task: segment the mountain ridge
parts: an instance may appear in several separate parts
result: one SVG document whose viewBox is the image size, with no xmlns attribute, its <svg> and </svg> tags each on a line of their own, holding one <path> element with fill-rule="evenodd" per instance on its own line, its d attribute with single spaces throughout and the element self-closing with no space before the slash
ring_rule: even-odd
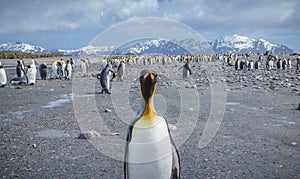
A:
<svg viewBox="0 0 300 179">
<path fill-rule="evenodd" d="M 172 55 L 187 54 L 197 54 L 214 53 L 218 54 L 241 53 L 264 53 L 268 50 L 271 54 L 288 53 L 292 53 L 293 50 L 284 45 L 276 44 L 270 42 L 260 37 L 261 38 L 256 39 L 245 36 L 235 34 L 230 36 L 222 36 L 216 39 L 209 41 L 205 42 L 205 41 L 200 42 L 193 39 L 189 39 L 183 40 L 178 41 L 174 39 L 169 41 L 162 39 L 147 39 L 143 41 L 138 42 L 130 46 L 123 47 L 107 46 L 98 47 L 90 45 L 84 47 L 73 49 L 60 49 L 48 50 L 42 47 L 29 44 L 22 42 L 9 42 L 4 44 L 0 44 L 0 51 L 17 51 L 31 53 L 35 54 L 52 53 L 60 53 L 64 55 L 76 56 L 87 55 L 108 55 L 113 54 L 117 55 L 132 54 L 138 55 L 153 54 L 168 54 Z"/>
</svg>

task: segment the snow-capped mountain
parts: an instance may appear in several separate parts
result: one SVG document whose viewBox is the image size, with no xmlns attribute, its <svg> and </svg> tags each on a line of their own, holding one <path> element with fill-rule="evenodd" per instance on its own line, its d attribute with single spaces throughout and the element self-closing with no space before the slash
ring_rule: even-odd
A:
<svg viewBox="0 0 300 179">
<path fill-rule="evenodd" d="M 221 37 L 212 41 L 204 42 L 206 41 L 199 41 L 192 39 L 181 40 L 179 41 L 174 39 L 169 41 L 161 39 L 145 39 L 134 42 L 129 43 L 117 48 L 113 46 L 108 46 L 98 47 L 90 45 L 85 47 L 75 49 L 65 50 L 61 49 L 51 50 L 51 51 L 41 47 L 19 42 L 13 43 L 0 44 L 0 51 L 15 51 L 31 53 L 35 54 L 50 53 L 60 53 L 64 55 L 78 56 L 79 55 L 102 55 L 119 54 L 117 55 L 132 54 L 140 55 L 149 54 L 166 54 L 170 55 L 187 54 L 211 54 L 218 53 L 216 54 L 231 53 L 247 53 L 251 52 L 256 53 L 263 53 L 268 51 L 272 54 L 285 53 L 292 53 L 293 50 L 283 45 L 278 44 L 274 44 L 265 40 L 261 38 L 255 39 L 244 36 L 236 35 Z"/>
<path fill-rule="evenodd" d="M 236 35 L 221 37 L 212 41 L 209 41 L 209 43 L 215 53 L 220 53 L 218 54 L 227 53 L 250 53 L 248 52 L 263 53 L 267 51 L 268 51 L 273 54 L 284 53 L 290 53 L 294 51 L 283 45 L 275 44 L 272 43 L 265 40 L 261 38 L 257 39 L 250 38 L 245 36 L 242 36 L 235 34 Z"/>
<path fill-rule="evenodd" d="M 40 54 L 47 53 L 47 50 L 45 48 L 38 46 L 36 46 L 29 44 L 21 42 L 8 42 L 10 43 L 0 44 L 0 51 L 8 51 L 19 52 L 23 52 L 35 54 Z"/>
<path fill-rule="evenodd" d="M 95 46 L 90 45 L 85 47 L 74 49 L 68 50 L 64 50 L 60 49 L 52 51 L 53 52 L 60 53 L 64 55 L 78 56 L 83 55 L 107 55 L 112 53 L 115 49 L 115 47 L 113 46 L 95 47 L 97 46 Z"/>
<path fill-rule="evenodd" d="M 179 45 L 171 41 L 164 40 L 158 39 L 151 39 L 143 41 L 137 43 L 133 45 L 128 47 L 126 43 L 126 47 L 122 47 L 122 46 L 116 49 L 112 54 L 124 55 L 125 54 L 134 54 L 138 55 L 151 54 L 155 55 L 166 54 L 176 55 L 183 54 L 189 54 L 189 52 L 185 49 Z"/>
</svg>

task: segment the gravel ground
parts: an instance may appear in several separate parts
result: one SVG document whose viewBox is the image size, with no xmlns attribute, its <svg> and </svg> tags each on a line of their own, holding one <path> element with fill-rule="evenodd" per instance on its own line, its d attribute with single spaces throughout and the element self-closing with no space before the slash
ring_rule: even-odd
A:
<svg viewBox="0 0 300 179">
<path fill-rule="evenodd" d="M 155 101 L 157 111 L 165 116 L 169 123 L 171 132 L 179 147 L 182 178 L 300 178 L 300 123 L 299 119 L 300 110 L 296 110 L 300 101 L 300 76 L 292 72 L 268 72 L 265 77 L 261 72 L 234 71 L 233 68 L 218 69 L 212 73 L 216 78 L 209 78 L 203 64 L 195 63 L 192 69 L 194 73 L 189 80 L 181 80 L 181 72 L 177 71 L 179 64 L 172 64 L 164 66 L 154 65 L 151 68 L 160 74 Z M 141 69 L 134 66 L 128 66 L 124 82 L 112 82 L 113 95 L 100 94 L 100 85 L 98 80 L 91 75 L 83 78 L 79 68 L 74 74 L 73 80 L 38 80 L 34 86 L 10 86 L 0 89 L 1 106 L 0 111 L 1 156 L 0 177 L 5 178 L 123 178 L 123 162 L 118 160 L 118 154 L 114 157 L 110 157 L 93 145 L 97 138 L 87 140 L 78 138 L 85 120 L 89 122 L 91 117 L 101 116 L 101 126 L 105 125 L 110 133 L 105 133 L 101 130 L 97 131 L 102 137 L 107 135 L 108 139 L 101 142 L 105 150 L 122 150 L 123 143 L 116 144 L 110 141 L 125 138 L 127 123 L 132 114 L 122 107 L 118 107 L 116 103 L 121 103 L 119 92 L 123 93 L 122 97 L 128 100 L 129 108 L 136 113 L 139 107 L 139 94 L 138 83 L 134 80 Z M 226 97 L 224 115 L 216 134 L 208 145 L 199 148 L 199 142 L 209 118 L 212 96 L 211 85 L 224 83 Z M 81 117 L 75 101 L 80 96 L 83 104 L 95 103 L 94 113 Z M 196 90 L 199 106 L 195 106 L 192 102 L 187 104 L 180 103 L 180 96 L 184 96 L 183 91 L 192 92 L 187 94 L 187 98 L 192 99 Z M 179 118 L 192 126 L 188 137 L 179 124 Z M 180 114 L 183 106 L 193 110 L 187 118 L 181 119 Z M 89 74 L 96 73 L 101 64 L 93 63 Z M 83 90 L 81 95 L 73 91 L 76 81 Z M 79 82 L 91 84 L 92 88 L 82 85 Z M 180 143 L 182 136 L 188 138 Z M 179 86 L 183 86 L 184 90 L 180 90 Z M 214 61 L 215 66 L 220 65 Z"/>
</svg>

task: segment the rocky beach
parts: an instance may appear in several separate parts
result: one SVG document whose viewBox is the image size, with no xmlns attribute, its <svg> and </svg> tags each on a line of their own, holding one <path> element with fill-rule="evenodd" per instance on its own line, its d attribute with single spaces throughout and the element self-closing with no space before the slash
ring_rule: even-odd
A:
<svg viewBox="0 0 300 179">
<path fill-rule="evenodd" d="M 182 71 L 177 71 L 184 63 L 156 64 L 143 66 L 134 64 L 126 66 L 126 74 L 123 82 L 114 80 L 112 84 L 112 94 L 100 94 L 101 89 L 99 80 L 93 76 L 99 72 L 102 58 L 91 58 L 91 65 L 88 76 L 83 76 L 80 67 L 75 68 L 72 80 L 42 80 L 38 77 L 35 85 L 6 86 L 0 89 L 1 106 L 0 110 L 1 156 L 0 174 L 1 178 L 123 178 L 123 163 L 124 141 L 128 124 L 135 116 L 140 104 L 138 77 L 140 71 L 149 68 L 160 75 L 155 98 L 156 111 L 165 116 L 169 124 L 170 131 L 178 148 L 181 165 L 181 178 L 300 178 L 300 123 L 299 119 L 300 113 L 298 106 L 300 102 L 300 73 L 295 71 L 295 63 L 291 69 L 284 70 L 273 69 L 269 71 L 262 68 L 256 71 L 236 70 L 231 66 L 222 67 L 221 61 L 203 61 L 190 63 L 193 74 L 186 80 L 182 80 Z M 14 75 L 10 75 L 8 81 Z"/>
</svg>

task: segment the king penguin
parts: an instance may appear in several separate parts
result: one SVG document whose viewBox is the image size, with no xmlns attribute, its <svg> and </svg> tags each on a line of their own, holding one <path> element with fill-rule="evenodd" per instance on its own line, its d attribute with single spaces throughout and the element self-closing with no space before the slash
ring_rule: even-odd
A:
<svg viewBox="0 0 300 179">
<path fill-rule="evenodd" d="M 68 80 L 70 80 L 72 75 L 72 67 L 71 62 L 72 61 L 68 60 L 66 61 L 66 65 L 64 69 L 65 73 L 65 78 Z"/>
<path fill-rule="evenodd" d="M 110 91 L 111 87 L 110 83 L 112 79 L 110 73 L 115 73 L 113 69 L 111 68 L 109 64 L 107 64 L 107 65 L 101 72 L 99 76 L 100 82 L 101 88 L 102 86 L 102 91 L 99 93 L 103 93 L 106 92 L 107 94 L 111 94 Z"/>
<path fill-rule="evenodd" d="M 28 84 L 30 85 L 34 85 L 36 81 L 36 76 L 34 68 L 30 65 L 26 67 L 29 69 L 27 69 L 27 73 L 26 74 L 28 78 Z"/>
<path fill-rule="evenodd" d="M 57 66 L 58 60 L 56 60 L 52 65 L 53 78 L 56 79 L 60 76 L 58 74 L 58 70 Z"/>
<path fill-rule="evenodd" d="M 1 88 L 5 87 L 7 83 L 7 79 L 6 72 L 4 68 L 4 65 L 3 67 L 0 61 L 0 86 Z"/>
<path fill-rule="evenodd" d="M 125 148 L 124 169 L 124 174 L 126 179 L 142 178 L 161 179 L 180 178 L 180 164 L 178 152 L 169 131 L 166 119 L 156 113 L 154 109 L 152 101 L 156 87 L 157 75 L 147 70 L 141 71 L 140 82 L 140 90 L 142 98 L 141 108 L 136 119 L 131 124 L 128 129 Z"/>
</svg>

